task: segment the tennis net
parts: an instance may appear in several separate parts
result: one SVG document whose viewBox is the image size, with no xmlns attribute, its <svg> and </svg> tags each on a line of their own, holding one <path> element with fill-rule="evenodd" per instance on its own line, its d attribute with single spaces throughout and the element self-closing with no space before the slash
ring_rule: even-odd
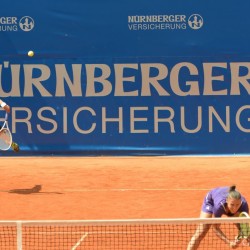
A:
<svg viewBox="0 0 250 250">
<path fill-rule="evenodd" d="M 196 230 L 198 225 L 220 225 L 221 229 L 228 239 L 233 240 L 239 233 L 237 225 L 244 223 L 249 224 L 250 218 L 222 218 L 214 219 L 169 219 L 125 220 L 68 221 L 0 221 L 0 249 L 9 250 L 110 250 L 177 250 L 186 249 L 189 242 Z M 224 241 L 218 238 L 215 233 L 212 226 L 211 226 L 203 240 L 202 240 L 198 249 L 231 249 Z M 240 242 L 237 249 L 245 249 L 245 243 Z"/>
</svg>

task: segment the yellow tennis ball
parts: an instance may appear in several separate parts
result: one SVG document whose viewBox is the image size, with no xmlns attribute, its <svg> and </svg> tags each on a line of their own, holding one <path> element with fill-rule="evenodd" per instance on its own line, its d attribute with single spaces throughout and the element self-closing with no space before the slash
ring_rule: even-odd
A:
<svg viewBox="0 0 250 250">
<path fill-rule="evenodd" d="M 29 51 L 28 54 L 29 57 L 33 57 L 34 56 L 34 52 L 33 51 Z"/>
</svg>

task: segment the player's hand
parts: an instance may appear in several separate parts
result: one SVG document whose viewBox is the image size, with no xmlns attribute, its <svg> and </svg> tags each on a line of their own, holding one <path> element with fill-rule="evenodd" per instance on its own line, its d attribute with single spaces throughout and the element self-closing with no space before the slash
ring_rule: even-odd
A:
<svg viewBox="0 0 250 250">
<path fill-rule="evenodd" d="M 247 238 L 242 241 L 242 245 L 245 246 L 250 246 L 250 238 L 249 237 Z"/>
<path fill-rule="evenodd" d="M 237 240 L 230 241 L 229 245 L 230 247 L 230 248 L 234 249 L 238 247 L 241 241 L 242 240 L 235 239 Z"/>
<path fill-rule="evenodd" d="M 10 113 L 11 109 L 9 105 L 6 104 L 4 107 L 4 110 L 9 113 Z"/>
</svg>

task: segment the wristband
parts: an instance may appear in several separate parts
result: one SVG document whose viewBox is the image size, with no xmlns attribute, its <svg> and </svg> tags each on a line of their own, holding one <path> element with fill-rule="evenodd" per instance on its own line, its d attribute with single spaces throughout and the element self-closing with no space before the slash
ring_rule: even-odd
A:
<svg viewBox="0 0 250 250">
<path fill-rule="evenodd" d="M 2 102 L 1 105 L 2 109 L 3 108 L 7 105 L 5 102 Z"/>
</svg>

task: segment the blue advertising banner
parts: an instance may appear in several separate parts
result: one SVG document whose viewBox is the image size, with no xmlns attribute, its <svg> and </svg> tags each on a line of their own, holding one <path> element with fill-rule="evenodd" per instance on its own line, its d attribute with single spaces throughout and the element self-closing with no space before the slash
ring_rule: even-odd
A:
<svg viewBox="0 0 250 250">
<path fill-rule="evenodd" d="M 14 140 L 20 143 L 20 155 L 129 155 L 248 154 L 250 150 L 249 144 L 250 134 L 250 52 L 248 27 L 250 23 L 250 17 L 248 13 L 250 2 L 220 1 L 201 1 L 196 3 L 180 0 L 173 1 L 123 0 L 119 1 L 109 0 L 62 0 L 58 2 L 45 0 L 37 4 L 30 0 L 19 1 L 15 0 L 3 3 L 0 19 L 1 58 L 0 65 L 0 98 L 11 106 L 10 126 Z M 34 51 L 34 56 L 28 56 L 28 51 Z M 10 151 L 3 154 L 15 154 Z"/>
</svg>

